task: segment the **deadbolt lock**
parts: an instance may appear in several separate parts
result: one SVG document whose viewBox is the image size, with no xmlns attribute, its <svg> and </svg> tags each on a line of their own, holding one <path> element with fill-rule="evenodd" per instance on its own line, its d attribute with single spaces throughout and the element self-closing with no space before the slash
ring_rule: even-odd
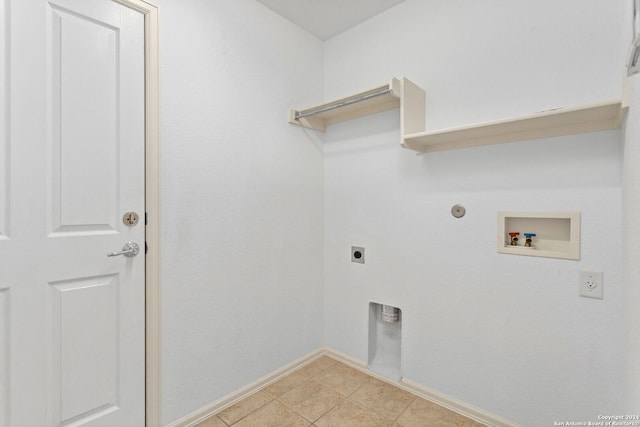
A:
<svg viewBox="0 0 640 427">
<path fill-rule="evenodd" d="M 126 225 L 131 226 L 135 226 L 139 221 L 139 216 L 136 212 L 130 211 L 132 212 L 126 212 L 123 217 L 123 223 Z"/>
</svg>

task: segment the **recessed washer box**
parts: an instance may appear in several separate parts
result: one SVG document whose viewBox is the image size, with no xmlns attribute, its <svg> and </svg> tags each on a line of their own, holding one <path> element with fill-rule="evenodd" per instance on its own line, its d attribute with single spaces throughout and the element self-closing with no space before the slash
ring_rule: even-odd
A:
<svg viewBox="0 0 640 427">
<path fill-rule="evenodd" d="M 580 259 L 580 230 L 581 216 L 580 212 L 503 212 L 498 212 L 498 225 L 497 248 L 498 253 L 578 260 Z M 532 233 L 536 235 L 532 239 L 531 247 L 525 247 L 525 233 Z M 511 237 L 509 233 L 519 233 L 517 245 L 511 245 Z"/>
</svg>

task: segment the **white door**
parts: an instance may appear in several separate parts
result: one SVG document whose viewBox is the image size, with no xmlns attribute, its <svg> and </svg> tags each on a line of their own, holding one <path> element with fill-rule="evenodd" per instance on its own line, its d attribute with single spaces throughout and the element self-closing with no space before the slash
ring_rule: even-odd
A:
<svg viewBox="0 0 640 427">
<path fill-rule="evenodd" d="M 0 86 L 6 92 L 0 101 L 3 128 L 0 134 L 0 291 L 0 427 L 42 427 L 65 426 L 108 427 L 144 427 L 144 267 L 144 16 L 110 0 L 0 0 L 0 10 L 6 19 L 1 24 Z M 107 252 L 120 251 L 126 242 L 138 243 L 142 250 L 136 257 L 107 256 Z M 130 210 L 139 214 L 140 222 L 135 226 L 123 224 L 123 215 Z"/>
</svg>

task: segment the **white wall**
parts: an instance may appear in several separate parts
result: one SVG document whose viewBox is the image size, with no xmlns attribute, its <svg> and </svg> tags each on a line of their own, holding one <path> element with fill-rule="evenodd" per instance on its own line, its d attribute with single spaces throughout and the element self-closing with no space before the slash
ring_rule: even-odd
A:
<svg viewBox="0 0 640 427">
<path fill-rule="evenodd" d="M 162 203 L 162 342 L 163 424 L 175 420 L 322 346 L 322 223 L 322 156 L 318 146 L 301 139 L 300 131 L 286 122 L 287 107 L 315 102 L 322 94 L 322 43 L 252 0 L 156 0 L 160 8 Z"/>
<path fill-rule="evenodd" d="M 161 8 L 163 348 L 163 423 L 170 422 L 325 344 L 364 361 L 367 357 L 367 303 L 373 299 L 403 308 L 403 369 L 407 378 L 528 426 L 548 425 L 555 420 L 585 420 L 622 411 L 620 402 L 627 397 L 626 412 L 637 410 L 640 345 L 637 334 L 622 326 L 638 324 L 634 301 L 638 301 L 640 274 L 633 265 L 640 254 L 637 239 L 622 239 L 621 200 L 637 210 L 640 181 L 636 168 L 627 166 L 622 191 L 620 133 L 616 131 L 431 154 L 420 157 L 400 148 L 398 111 L 334 125 L 324 137 L 287 125 L 284 113 L 289 106 L 308 105 L 377 85 L 394 76 L 407 76 L 427 90 L 427 127 L 433 129 L 618 98 L 626 46 L 620 47 L 623 1 L 581 0 L 522 2 L 430 2 L 411 0 L 324 44 L 251 0 L 155 0 Z M 497 210 L 579 210 L 583 213 L 582 259 L 578 262 L 496 254 L 495 244 Z M 605 300 L 591 300 L 577 297 L 578 270 L 605 271 Z M 637 116 L 629 116 L 625 152 L 628 166 L 637 163 Z M 349 247 L 353 244 L 366 246 L 367 265 L 349 263 Z M 451 218 L 449 208 L 461 202 L 469 212 L 461 221 Z M 624 221 L 625 233 L 637 235 L 638 225 L 629 214 Z M 626 341 L 628 358 L 623 369 L 621 348 Z M 623 287 L 622 248 L 628 266 Z M 638 83 L 634 83 L 632 102 L 638 103 Z M 624 382 L 633 393 L 623 395 L 619 385 Z M 324 139 L 324 160 L 319 142 Z"/>
<path fill-rule="evenodd" d="M 637 307 L 640 303 L 640 242 L 637 237 L 640 233 L 640 222 L 637 214 L 640 208 L 640 75 L 635 75 L 629 79 L 630 109 L 625 128 L 625 138 L 623 192 L 623 222 L 625 237 L 624 253 L 625 275 L 625 305 L 624 310 L 626 318 L 625 377 L 625 402 L 628 413 L 638 412 L 640 399 L 640 311 Z"/>
<path fill-rule="evenodd" d="M 637 309 L 640 302 L 640 242 L 636 237 L 640 231 L 640 224 L 637 213 L 640 206 L 640 170 L 638 166 L 640 158 L 640 75 L 629 76 L 628 89 L 630 107 L 625 126 L 623 126 L 624 152 L 623 179 L 623 210 L 625 285 L 624 293 L 625 301 L 624 311 L 625 315 L 625 335 L 624 360 L 625 374 L 623 386 L 625 409 L 627 413 L 639 413 L 640 405 L 640 311 Z M 634 37 L 632 30 L 633 10 L 632 3 L 628 1 L 628 19 L 627 32 L 623 34 L 623 46 L 629 46 Z M 637 27 L 636 32 L 640 31 Z"/>
<path fill-rule="evenodd" d="M 549 426 L 555 421 L 595 420 L 599 414 L 621 413 L 624 335 L 621 206 L 621 132 L 614 131 L 429 154 L 419 157 L 399 147 L 399 122 L 397 110 L 332 126 L 325 136 L 325 345 L 366 362 L 368 302 L 372 300 L 397 306 L 403 309 L 403 373 L 406 378 L 527 426 Z M 620 44 L 626 4 L 621 0 L 548 0 L 521 2 L 494 0 L 480 2 L 410 0 L 325 43 L 325 98 L 330 99 L 378 85 L 393 76 L 405 76 L 427 90 L 427 128 L 433 129 L 519 115 L 557 107 L 566 107 L 619 98 L 626 46 Z M 582 260 L 572 261 L 496 254 L 496 212 L 501 210 L 582 211 Z M 578 297 L 578 270 L 604 271 L 605 300 Z M 351 244 L 366 247 L 366 265 L 352 264 L 348 256 Z M 467 207 L 467 216 L 457 221 L 448 211 L 457 202 Z"/>
</svg>

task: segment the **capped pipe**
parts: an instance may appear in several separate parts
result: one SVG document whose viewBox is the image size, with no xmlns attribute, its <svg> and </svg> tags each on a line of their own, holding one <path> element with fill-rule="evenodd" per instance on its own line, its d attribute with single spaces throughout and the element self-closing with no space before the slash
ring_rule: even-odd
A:
<svg viewBox="0 0 640 427">
<path fill-rule="evenodd" d="M 382 320 L 385 322 L 391 323 L 395 323 L 398 321 L 399 317 L 399 309 L 395 307 L 388 305 L 382 305 Z"/>
</svg>

